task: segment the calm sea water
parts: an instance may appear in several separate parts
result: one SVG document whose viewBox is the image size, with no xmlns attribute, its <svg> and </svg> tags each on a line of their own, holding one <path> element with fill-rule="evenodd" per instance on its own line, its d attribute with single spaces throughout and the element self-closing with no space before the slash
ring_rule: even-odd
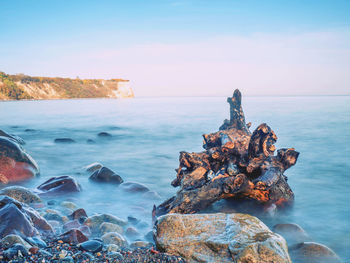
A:
<svg viewBox="0 0 350 263">
<path fill-rule="evenodd" d="M 75 177 L 83 187 L 83 192 L 72 199 L 90 213 L 107 212 L 123 218 L 132 215 L 141 219 L 150 225 L 152 204 L 158 204 L 175 193 L 176 189 L 169 184 L 175 177 L 174 169 L 178 167 L 178 151 L 202 151 L 202 134 L 217 131 L 224 119 L 229 117 L 229 108 L 225 97 L 214 98 L 140 98 L 129 100 L 98 99 L 80 100 L 0 102 L 0 128 L 20 136 L 26 141 L 25 148 L 37 161 L 41 169 L 41 177 L 24 184 L 28 187 L 33 187 L 53 176 L 68 175 Z M 247 122 L 251 120 L 253 129 L 262 122 L 268 123 L 278 136 L 277 148 L 286 147 L 294 147 L 301 153 L 297 164 L 285 172 L 296 197 L 294 208 L 287 213 L 280 214 L 275 218 L 261 218 L 270 226 L 275 223 L 292 222 L 301 225 L 311 236 L 314 240 L 330 247 L 344 258 L 350 258 L 350 97 L 243 97 L 243 105 Z M 122 176 L 124 180 L 143 183 L 161 196 L 161 199 L 148 199 L 139 194 L 126 193 L 116 186 L 95 184 L 88 181 L 88 175 L 82 173 L 82 167 L 93 162 L 100 162 Z M 75 144 L 55 144 L 54 139 L 59 137 L 68 137 L 76 140 Z M 97 134 L 103 131 L 114 135 L 109 139 L 98 138 Z M 87 144 L 88 139 L 96 140 L 96 144 Z M 31 132 L 25 132 L 25 129 L 35 129 Z M 142 231 L 149 231 L 147 227 Z"/>
</svg>

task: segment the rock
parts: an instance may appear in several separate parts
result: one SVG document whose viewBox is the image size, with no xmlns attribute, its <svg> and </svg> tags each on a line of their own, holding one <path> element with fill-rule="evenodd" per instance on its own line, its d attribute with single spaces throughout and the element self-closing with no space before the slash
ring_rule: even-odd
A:
<svg viewBox="0 0 350 263">
<path fill-rule="evenodd" d="M 298 244 L 297 244 L 291 247 L 290 248 L 290 255 L 293 261 L 293 262 L 304 263 L 338 263 L 342 262 L 341 260 L 335 252 L 329 248 L 321 244 L 316 243 L 312 242 L 306 242 Z"/>
<path fill-rule="evenodd" d="M 105 234 L 101 237 L 104 243 L 109 244 L 114 244 L 119 246 L 120 247 L 126 247 L 128 244 L 126 240 L 121 234 L 114 232 L 110 232 Z"/>
<path fill-rule="evenodd" d="M 66 243 L 68 243 L 75 244 L 84 242 L 88 240 L 88 239 L 80 230 L 76 229 L 73 229 L 66 232 L 59 236 L 59 239 Z"/>
<path fill-rule="evenodd" d="M 133 239 L 137 238 L 140 234 L 134 227 L 128 227 L 125 232 L 125 235 L 129 238 Z"/>
<path fill-rule="evenodd" d="M 277 224 L 273 227 L 273 231 L 281 235 L 286 239 L 288 246 L 290 246 L 308 241 L 312 240 L 311 239 L 308 235 L 299 225 L 295 224 L 289 224 L 291 223 L 287 224 Z"/>
<path fill-rule="evenodd" d="M 1 239 L 0 243 L 1 243 L 3 247 L 7 249 L 8 248 L 12 247 L 15 243 L 21 244 L 28 249 L 32 246 L 31 245 L 20 237 L 20 236 L 14 234 L 10 234 Z"/>
<path fill-rule="evenodd" d="M 149 191 L 149 187 L 148 189 L 145 185 L 135 182 L 126 182 L 121 185 L 124 190 L 128 192 L 135 193 L 144 193 Z"/>
<path fill-rule="evenodd" d="M 61 176 L 59 177 L 53 177 L 37 187 L 39 196 L 40 195 L 59 195 L 69 193 L 80 192 L 81 188 L 77 181 L 73 178 L 69 176 Z"/>
<path fill-rule="evenodd" d="M 0 136 L 6 137 L 12 140 L 21 145 L 24 145 L 25 143 L 25 141 L 20 137 L 16 135 L 10 134 L 9 134 L 6 132 L 2 130 L 0 130 Z"/>
<path fill-rule="evenodd" d="M 75 210 L 69 217 L 69 218 L 74 219 L 79 219 L 84 218 L 84 221 L 86 217 L 87 219 L 87 216 L 86 211 L 82 208 Z"/>
<path fill-rule="evenodd" d="M 97 136 L 100 137 L 105 138 L 109 138 L 113 136 L 109 133 L 107 132 L 100 132 L 100 134 L 99 132 Z"/>
<path fill-rule="evenodd" d="M 25 238 L 25 241 L 29 243 L 30 245 L 40 247 L 38 248 L 43 248 L 47 247 L 47 244 L 40 238 L 36 236 L 32 237 L 29 237 Z"/>
<path fill-rule="evenodd" d="M 216 214 L 193 214 L 189 215 L 171 214 L 159 217 L 156 223 L 155 234 L 157 249 L 174 255 L 181 256 L 192 262 L 235 262 L 239 263 L 252 262 L 291 262 L 288 254 L 288 250 L 286 242 L 281 236 L 270 231 L 268 227 L 255 217 L 244 214 L 227 214 L 220 213 Z"/>
<path fill-rule="evenodd" d="M 87 139 L 86 142 L 89 144 L 95 144 L 96 142 L 95 141 L 91 139 Z"/>
<path fill-rule="evenodd" d="M 94 163 L 93 163 L 89 165 L 84 168 L 87 172 L 96 172 L 94 171 L 98 170 L 104 166 L 100 163 L 96 162 Z"/>
<path fill-rule="evenodd" d="M 76 141 L 70 138 L 57 138 L 53 141 L 56 143 L 75 143 Z"/>
<path fill-rule="evenodd" d="M 111 251 L 107 253 L 107 256 L 113 259 L 114 260 L 118 260 L 118 262 L 120 261 L 121 263 L 124 258 L 124 256 L 120 253 L 115 251 Z"/>
<path fill-rule="evenodd" d="M 59 211 L 51 209 L 47 209 L 45 214 L 42 216 L 47 220 L 54 221 L 63 222 L 63 216 Z"/>
<path fill-rule="evenodd" d="M 78 229 L 80 226 L 80 224 L 78 220 L 72 220 L 74 221 L 70 221 L 66 222 L 63 226 L 63 230 L 65 231 L 68 231 L 72 229 Z"/>
<path fill-rule="evenodd" d="M 84 224 L 90 227 L 91 231 L 94 233 L 98 233 L 100 225 L 105 222 L 110 223 L 116 224 L 120 226 L 125 226 L 127 223 L 127 221 L 121 219 L 115 216 L 108 214 L 100 214 L 98 215 L 94 215 L 90 217 L 89 217 L 85 220 Z"/>
<path fill-rule="evenodd" d="M 37 130 L 34 129 L 28 128 L 23 131 L 27 132 L 35 132 Z"/>
<path fill-rule="evenodd" d="M 7 196 L 2 196 L 0 199 L 0 239 L 10 234 L 19 234 L 23 236 L 33 236 L 38 234 L 38 231 L 34 227 L 30 217 L 26 213 L 24 209 L 22 204 Z"/>
<path fill-rule="evenodd" d="M 123 234 L 123 228 L 119 225 L 111 223 L 105 222 L 101 224 L 99 228 L 101 235 L 103 235 L 110 232 L 116 232 L 120 234 Z"/>
<path fill-rule="evenodd" d="M 17 141 L 11 139 L 11 138 L 0 136 L 0 182 L 5 183 L 17 182 L 27 180 L 36 176 L 40 173 L 38 166 L 32 157 L 19 145 Z"/>
<path fill-rule="evenodd" d="M 135 249 L 136 248 L 145 248 L 152 247 L 152 243 L 147 242 L 143 241 L 136 241 L 132 243 L 131 242 L 130 247 Z"/>
<path fill-rule="evenodd" d="M 157 192 L 153 191 L 150 191 L 146 192 L 142 195 L 145 199 L 150 200 L 160 200 L 161 198 L 161 197 Z"/>
<path fill-rule="evenodd" d="M 6 195 L 20 202 L 28 204 L 33 203 L 38 203 L 42 202 L 42 201 L 39 196 L 27 188 L 20 186 L 10 186 L 5 188 L 0 191 L 0 195 Z"/>
<path fill-rule="evenodd" d="M 30 218 L 34 226 L 40 233 L 42 235 L 49 237 L 53 235 L 53 230 L 51 225 L 47 222 L 45 218 L 44 218 L 35 210 L 33 208 L 24 206 L 23 209 L 25 212 Z"/>
<path fill-rule="evenodd" d="M 140 220 L 132 216 L 128 216 L 127 218 L 129 223 L 134 224 L 132 225 L 137 225 L 140 221 Z"/>
<path fill-rule="evenodd" d="M 19 243 L 15 244 L 10 248 L 4 251 L 3 254 L 4 259 L 10 260 L 16 256 L 20 258 L 21 258 L 28 255 L 28 252 L 26 248 L 21 244 L 17 244 Z"/>
<path fill-rule="evenodd" d="M 73 211 L 77 209 L 78 208 L 76 204 L 72 202 L 66 201 L 62 201 L 60 205 L 63 207 L 73 210 Z"/>
<path fill-rule="evenodd" d="M 114 173 L 113 171 L 106 167 L 101 167 L 100 169 L 95 171 L 90 177 L 89 179 L 93 181 L 100 182 L 105 182 L 117 184 L 121 184 L 123 181 L 123 180 L 119 175 Z"/>
<path fill-rule="evenodd" d="M 114 244 L 108 244 L 106 248 L 107 252 L 116 252 L 120 251 L 120 247 Z"/>
<path fill-rule="evenodd" d="M 95 253 L 101 251 L 103 247 L 103 242 L 102 242 L 98 240 L 93 239 L 93 240 L 86 241 L 78 245 L 79 249 L 90 252 Z"/>
<path fill-rule="evenodd" d="M 39 248 L 34 246 L 30 248 L 29 251 L 31 254 L 37 254 L 39 252 Z"/>
</svg>

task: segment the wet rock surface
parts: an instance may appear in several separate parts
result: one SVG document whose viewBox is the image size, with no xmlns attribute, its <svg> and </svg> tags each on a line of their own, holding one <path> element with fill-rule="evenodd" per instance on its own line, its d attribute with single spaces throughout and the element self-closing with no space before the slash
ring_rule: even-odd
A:
<svg viewBox="0 0 350 263">
<path fill-rule="evenodd" d="M 75 143 L 76 141 L 70 138 L 57 138 L 53 141 L 56 143 L 61 143 L 66 144 Z"/>
<path fill-rule="evenodd" d="M 55 177 L 51 178 L 39 186 L 37 188 L 39 196 L 40 195 L 59 195 L 69 193 L 80 192 L 81 188 L 77 181 L 73 177 L 67 176 L 62 176 L 58 177 Z"/>
<path fill-rule="evenodd" d="M 32 191 L 27 188 L 19 186 L 10 186 L 0 190 L 0 196 L 3 195 L 9 196 L 10 197 L 20 202 L 28 204 L 33 203 L 41 203 L 42 201 L 40 197 Z"/>
<path fill-rule="evenodd" d="M 283 236 L 286 240 L 289 246 L 309 241 L 311 241 L 311 239 L 304 229 L 303 229 L 298 225 L 296 224 L 287 223 L 283 224 L 278 224 L 273 227 L 273 231 Z"/>
<path fill-rule="evenodd" d="M 196 214 L 192 215 L 170 214 L 159 217 L 156 223 L 155 234 L 156 243 L 158 250 L 183 257 L 192 262 L 291 262 L 288 254 L 288 250 L 286 242 L 280 235 L 274 233 L 257 218 L 243 214 L 227 214 L 220 213 L 216 214 Z"/>
<path fill-rule="evenodd" d="M 113 171 L 106 167 L 102 167 L 99 169 L 94 171 L 92 175 L 88 178 L 91 180 L 97 182 L 111 183 L 115 184 L 119 184 L 123 183 L 123 179 L 117 174 L 113 172 Z"/>
<path fill-rule="evenodd" d="M 27 180 L 36 176 L 40 174 L 39 168 L 37 164 L 33 158 L 28 154 L 20 144 L 18 140 L 12 137 L 2 136 L 0 134 L 0 183 L 5 184 L 13 182 L 17 182 Z"/>
</svg>

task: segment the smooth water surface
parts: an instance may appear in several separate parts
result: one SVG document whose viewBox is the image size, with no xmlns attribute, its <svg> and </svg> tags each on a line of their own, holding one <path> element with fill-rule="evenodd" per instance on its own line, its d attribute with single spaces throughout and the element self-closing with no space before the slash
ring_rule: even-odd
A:
<svg viewBox="0 0 350 263">
<path fill-rule="evenodd" d="M 175 193 L 176 189 L 169 184 L 176 176 L 174 169 L 178 167 L 178 151 L 202 151 L 202 134 L 217 131 L 224 119 L 229 117 L 229 106 L 223 97 L 205 98 L 142 98 L 127 100 L 100 99 L 78 100 L 0 102 L 0 128 L 20 136 L 26 141 L 25 149 L 34 157 L 41 169 L 41 177 L 26 183 L 26 187 L 35 187 L 52 176 L 69 175 L 75 177 L 83 187 L 83 192 L 74 197 L 75 202 L 86 209 L 88 213 L 106 212 L 125 218 L 129 215 L 136 216 L 151 225 L 151 212 L 153 204 L 158 204 Z M 252 121 L 252 130 L 263 122 L 268 123 L 278 136 L 277 147 L 294 147 L 301 153 L 295 166 L 286 171 L 291 187 L 296 195 L 295 205 L 289 213 L 278 214 L 276 218 L 261 218 L 270 226 L 275 223 L 292 222 L 299 224 L 309 233 L 314 240 L 330 247 L 345 259 L 350 257 L 350 138 L 350 97 L 243 97 L 243 106 L 247 122 Z M 82 167 L 94 162 L 100 162 L 122 176 L 124 180 L 143 183 L 161 196 L 161 199 L 151 199 L 138 194 L 127 193 L 113 185 L 102 185 L 89 182 L 88 175 L 84 173 Z M 54 138 L 67 137 L 76 140 L 75 144 L 55 144 Z M 113 134 L 112 138 L 98 138 L 97 134 L 103 131 Z M 97 143 L 93 144 L 87 143 L 87 139 L 92 139 Z M 25 129 L 35 129 L 26 132 Z"/>
</svg>

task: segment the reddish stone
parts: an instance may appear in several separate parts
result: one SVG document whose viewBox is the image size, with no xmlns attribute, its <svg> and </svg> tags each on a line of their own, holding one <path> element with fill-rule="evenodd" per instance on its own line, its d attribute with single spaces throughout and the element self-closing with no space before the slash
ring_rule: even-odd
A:
<svg viewBox="0 0 350 263">
<path fill-rule="evenodd" d="M 85 210 L 82 208 L 78 208 L 80 209 L 75 210 L 69 217 L 73 219 L 80 219 L 82 217 L 86 217 L 86 218 L 88 217 Z"/>
<path fill-rule="evenodd" d="M 88 239 L 80 230 L 76 229 L 73 229 L 66 232 L 59 236 L 59 239 L 66 243 L 68 243 L 75 244 L 84 242 L 88 240 Z"/>
<path fill-rule="evenodd" d="M 62 176 L 58 177 L 53 177 L 48 180 L 36 188 L 40 190 L 39 195 L 41 194 L 50 195 L 56 195 L 74 192 L 80 192 L 81 188 L 77 181 L 73 178 L 69 176 Z"/>
</svg>

